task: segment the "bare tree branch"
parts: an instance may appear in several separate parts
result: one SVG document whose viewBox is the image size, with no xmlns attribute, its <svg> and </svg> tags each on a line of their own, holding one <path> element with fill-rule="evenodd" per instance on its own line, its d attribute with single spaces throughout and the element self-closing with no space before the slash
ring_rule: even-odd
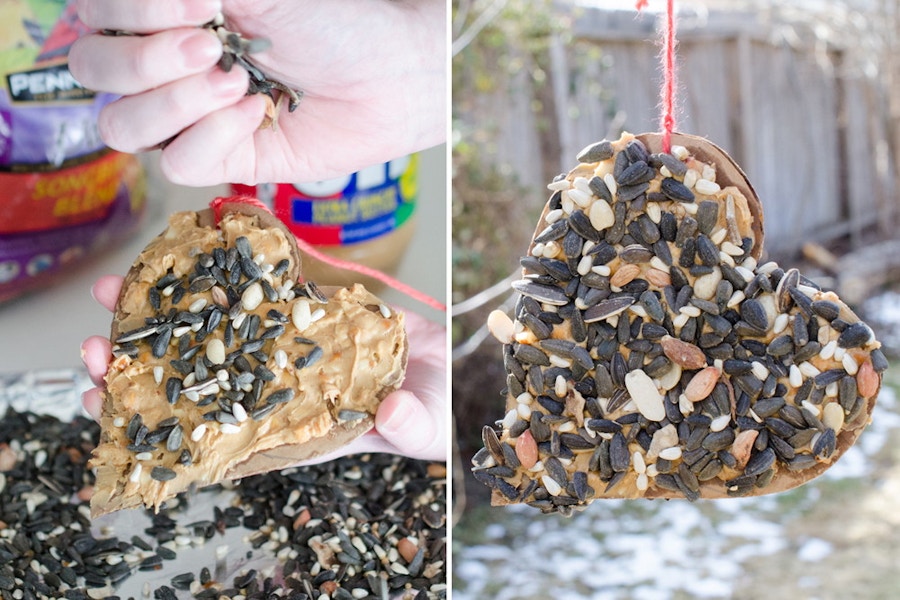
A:
<svg viewBox="0 0 900 600">
<path fill-rule="evenodd" d="M 518 269 L 506 278 L 486 289 L 451 307 L 451 316 L 456 317 L 476 309 L 504 293 L 509 291 L 511 283 L 520 278 L 520 272 Z"/>
<path fill-rule="evenodd" d="M 468 29 L 462 32 L 458 38 L 452 42 L 452 56 L 455 56 L 469 45 L 488 24 L 501 12 L 508 2 L 508 0 L 494 0 L 492 4 L 482 13 L 476 19 Z"/>
</svg>

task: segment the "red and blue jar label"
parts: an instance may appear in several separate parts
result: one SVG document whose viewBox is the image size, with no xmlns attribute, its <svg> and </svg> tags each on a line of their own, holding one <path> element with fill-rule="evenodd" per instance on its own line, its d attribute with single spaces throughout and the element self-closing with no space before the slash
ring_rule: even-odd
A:
<svg viewBox="0 0 900 600">
<path fill-rule="evenodd" d="M 296 236 L 314 245 L 329 246 L 354 244 L 378 238 L 393 232 L 407 222 L 413 214 L 418 193 L 417 170 L 418 158 L 415 154 L 370 167 L 349 175 L 333 179 L 301 184 L 263 184 L 255 187 L 239 185 L 232 186 L 236 192 L 253 195 L 269 206 Z"/>
</svg>

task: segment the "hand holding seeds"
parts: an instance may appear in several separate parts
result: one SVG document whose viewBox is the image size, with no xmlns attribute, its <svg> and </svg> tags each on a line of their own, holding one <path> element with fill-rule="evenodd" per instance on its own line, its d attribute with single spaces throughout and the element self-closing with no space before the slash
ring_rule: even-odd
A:
<svg viewBox="0 0 900 600">
<path fill-rule="evenodd" d="M 162 152 L 161 166 L 168 179 L 185 185 L 210 185 L 224 182 L 307 181 L 333 177 L 440 143 L 445 136 L 445 4 L 436 0 L 411 3 L 374 0 L 320 3 L 308 0 L 289 2 L 234 0 L 195 2 L 184 0 L 163 3 L 132 0 L 79 0 L 79 16 L 90 28 L 137 33 L 118 37 L 98 33 L 79 40 L 70 53 L 70 69 L 85 87 L 123 96 L 102 110 L 98 125 L 103 141 L 117 150 L 139 153 L 169 141 Z M 295 111 L 279 110 L 276 127 L 260 129 L 268 106 L 264 94 L 245 95 L 258 78 L 247 73 L 257 67 L 267 80 L 304 93 Z M 251 66 L 238 61 L 226 72 L 221 65 L 223 41 L 205 26 L 222 12 L 225 27 L 245 39 L 268 39 L 272 46 L 260 51 L 253 47 Z"/>
</svg>

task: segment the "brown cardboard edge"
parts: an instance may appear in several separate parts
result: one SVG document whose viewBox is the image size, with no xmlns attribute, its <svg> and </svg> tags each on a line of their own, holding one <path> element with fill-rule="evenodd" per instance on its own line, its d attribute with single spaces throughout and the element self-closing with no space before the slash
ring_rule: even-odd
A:
<svg viewBox="0 0 900 600">
<path fill-rule="evenodd" d="M 299 462 L 317 458 L 331 453 L 345 446 L 374 428 L 374 417 L 369 416 L 352 425 L 337 424 L 325 436 L 299 444 L 287 444 L 253 455 L 246 460 L 235 465 L 226 472 L 225 479 L 236 479 L 267 472 L 284 469 L 295 465 Z"/>
</svg>

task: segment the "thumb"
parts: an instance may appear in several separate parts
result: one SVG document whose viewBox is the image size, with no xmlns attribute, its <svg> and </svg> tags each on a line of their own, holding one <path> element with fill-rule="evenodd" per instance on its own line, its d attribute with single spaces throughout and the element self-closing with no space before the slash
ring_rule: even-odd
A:
<svg viewBox="0 0 900 600">
<path fill-rule="evenodd" d="M 435 417 L 412 391 L 400 389 L 388 395 L 380 405 L 375 418 L 375 426 L 379 434 L 395 447 L 399 453 L 415 458 L 427 460 L 446 460 L 445 435 L 439 429 Z"/>
</svg>

